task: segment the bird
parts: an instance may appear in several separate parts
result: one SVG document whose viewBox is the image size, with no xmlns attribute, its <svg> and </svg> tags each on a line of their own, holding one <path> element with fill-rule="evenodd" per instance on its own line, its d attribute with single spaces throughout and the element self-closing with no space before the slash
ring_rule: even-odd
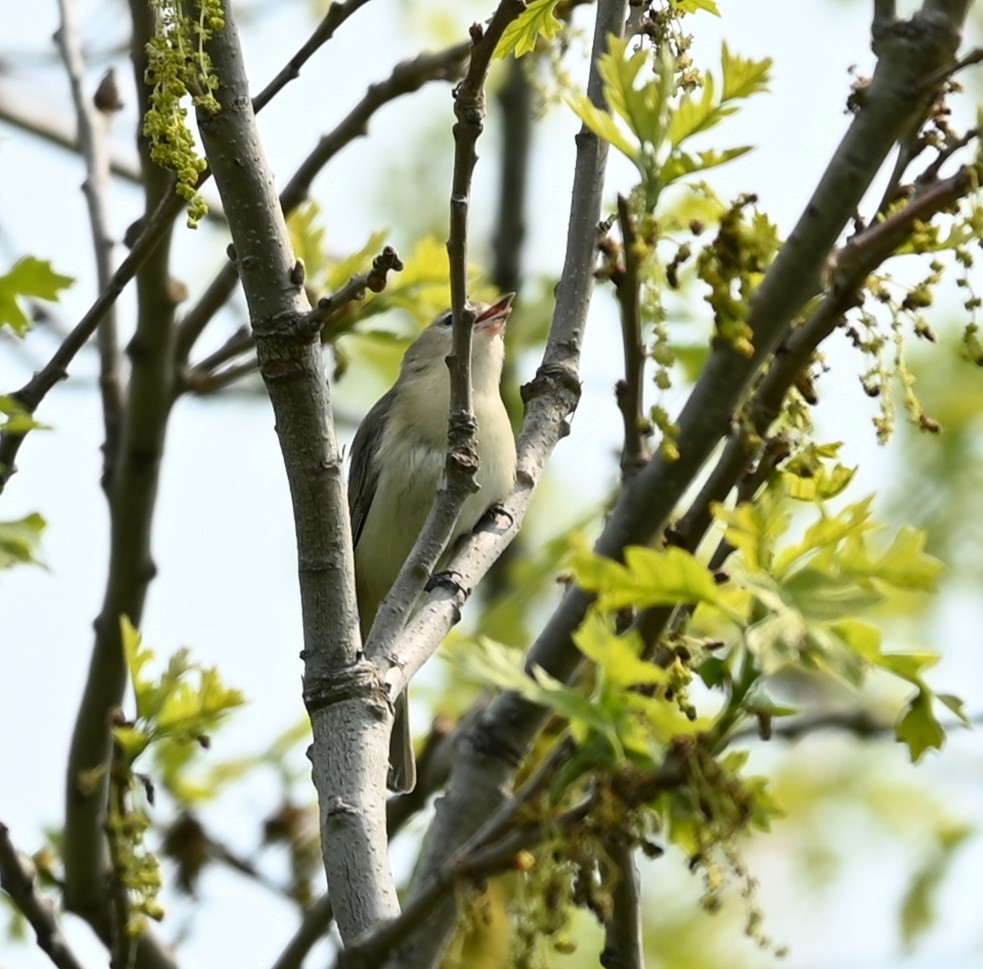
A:
<svg viewBox="0 0 983 969">
<path fill-rule="evenodd" d="M 444 474 L 449 416 L 450 380 L 446 361 L 452 350 L 452 311 L 446 310 L 424 329 L 404 354 L 396 384 L 372 407 L 356 431 L 351 448 L 348 494 L 354 550 L 356 590 L 363 643 L 369 634 L 377 609 L 389 591 L 425 523 Z M 475 302 L 471 375 L 479 464 L 475 479 L 480 489 L 466 498 L 447 549 L 461 536 L 471 531 L 489 508 L 503 500 L 514 487 L 516 470 L 515 440 L 500 390 L 504 356 L 504 334 L 515 294 L 510 292 L 493 303 Z M 407 793 L 415 788 L 416 768 L 408 715 L 408 696 L 404 690 L 396 700 L 390 746 L 387 785 L 395 793 Z"/>
</svg>

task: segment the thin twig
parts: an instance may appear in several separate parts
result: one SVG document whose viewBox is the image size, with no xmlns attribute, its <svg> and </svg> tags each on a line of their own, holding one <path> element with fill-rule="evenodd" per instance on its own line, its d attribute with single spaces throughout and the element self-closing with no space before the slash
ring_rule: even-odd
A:
<svg viewBox="0 0 983 969">
<path fill-rule="evenodd" d="M 75 15 L 75 0 L 59 0 L 60 26 L 55 36 L 69 79 L 78 125 L 78 138 L 87 173 L 83 188 L 87 204 L 96 266 L 97 287 L 100 292 L 106 289 L 112 276 L 112 257 L 114 245 L 109 231 L 107 209 L 109 186 L 109 163 L 108 138 L 110 122 L 119 105 L 107 103 L 103 111 L 86 94 L 83 88 L 85 68 Z M 117 319 L 114 306 L 109 308 L 96 332 L 100 363 L 99 381 L 104 421 L 103 470 L 102 478 L 103 488 L 108 490 L 117 453 L 124 401 Z"/>
<path fill-rule="evenodd" d="M 386 275 L 389 271 L 402 271 L 403 264 L 395 250 L 387 246 L 375 259 L 370 270 L 353 276 L 338 292 L 319 300 L 317 307 L 298 322 L 297 329 L 300 335 L 311 339 L 320 334 L 322 342 L 330 342 L 350 328 L 350 323 L 341 326 L 333 325 L 333 320 L 344 306 L 353 301 L 363 300 L 366 290 L 381 292 L 387 284 Z M 242 378 L 258 370 L 253 333 L 249 326 L 244 325 L 228 338 L 223 345 L 189 370 L 182 381 L 181 390 L 200 395 L 213 394 Z M 221 370 L 230 361 L 252 350 L 247 360 Z"/>
<path fill-rule="evenodd" d="M 58 969 L 83 969 L 83 965 L 69 946 L 65 938 L 53 904 L 38 891 L 35 874 L 30 864 L 17 850 L 10 838 L 8 828 L 0 821 L 0 887 L 5 891 L 16 908 L 27 920 L 34 930 L 38 946 L 51 960 Z"/>
<path fill-rule="evenodd" d="M 499 292 L 519 292 L 522 284 L 522 255 L 526 229 L 526 214 L 529 167 L 532 137 L 532 86 L 528 77 L 525 60 L 514 58 L 507 65 L 507 78 L 498 95 L 502 121 L 501 176 L 498 205 L 497 223 L 492 244 L 494 252 L 490 276 Z"/>
<path fill-rule="evenodd" d="M 89 309 L 56 350 L 46 365 L 33 376 L 22 388 L 10 394 L 29 414 L 33 414 L 53 385 L 68 377 L 68 367 L 76 355 L 87 343 L 122 291 L 153 253 L 161 240 L 168 232 L 174 219 L 187 203 L 171 191 L 162 197 L 128 254 Z M 26 433 L 0 432 L 0 494 L 16 470 L 16 457 Z"/>
<path fill-rule="evenodd" d="M 497 96 L 500 111 L 501 147 L 500 152 L 501 176 L 497 206 L 497 221 L 492 243 L 493 257 L 489 274 L 490 280 L 499 292 L 521 292 L 523 280 L 522 256 L 525 237 L 533 121 L 533 87 L 527 71 L 529 59 L 512 58 L 507 65 L 507 77 Z M 486 577 L 482 592 L 488 601 L 494 601 L 507 587 L 512 564 L 524 555 L 524 543 L 521 533 L 516 540 L 507 546 Z M 506 351 L 501 381 L 502 396 L 514 428 L 521 422 L 521 401 L 517 392 L 520 354 Z"/>
<path fill-rule="evenodd" d="M 733 739 L 780 740 L 790 742 L 796 742 L 823 731 L 834 730 L 848 733 L 860 739 L 875 739 L 896 733 L 897 722 L 883 719 L 866 710 L 850 710 L 810 714 L 781 719 L 768 725 L 767 735 L 763 736 L 760 724 L 748 725 L 734 732 Z M 951 731 L 983 725 L 983 711 L 965 719 L 951 719 L 941 724 L 943 731 L 948 735 Z"/>
<path fill-rule="evenodd" d="M 618 217 L 622 239 L 624 265 L 612 276 L 620 311 L 624 366 L 624 377 L 616 384 L 616 397 L 623 423 L 623 445 L 621 459 L 622 483 L 627 484 L 651 457 L 646 442 L 646 421 L 644 417 L 643 379 L 646 356 L 642 336 L 640 293 L 641 281 L 634 221 L 626 198 L 619 194 L 617 200 Z"/>
<path fill-rule="evenodd" d="M 253 111 L 258 113 L 290 82 L 298 78 L 302 67 L 319 48 L 332 39 L 336 31 L 347 19 L 368 2 L 368 0 L 347 0 L 347 2 L 332 3 L 323 18 L 309 38 L 253 101 Z"/>
<path fill-rule="evenodd" d="M 390 246 L 385 246 L 380 254 L 375 257 L 371 267 L 368 271 L 354 275 L 337 291 L 329 296 L 321 298 L 314 309 L 297 323 L 298 332 L 302 337 L 311 338 L 318 336 L 335 314 L 349 302 L 363 300 L 367 291 L 378 293 L 383 291 L 387 284 L 387 273 L 401 271 L 404 266 L 396 250 Z"/>
</svg>

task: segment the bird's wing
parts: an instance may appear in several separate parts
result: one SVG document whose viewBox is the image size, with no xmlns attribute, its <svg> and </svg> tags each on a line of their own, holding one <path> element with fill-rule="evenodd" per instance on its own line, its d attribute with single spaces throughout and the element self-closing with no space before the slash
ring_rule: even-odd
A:
<svg viewBox="0 0 983 969">
<path fill-rule="evenodd" d="M 353 544 L 356 548 L 365 523 L 377 488 L 380 470 L 378 462 L 373 459 L 380 445 L 380 441 L 396 399 L 394 387 L 376 403 L 358 428 L 351 447 L 351 461 L 348 483 L 348 498 L 353 537 Z"/>
</svg>

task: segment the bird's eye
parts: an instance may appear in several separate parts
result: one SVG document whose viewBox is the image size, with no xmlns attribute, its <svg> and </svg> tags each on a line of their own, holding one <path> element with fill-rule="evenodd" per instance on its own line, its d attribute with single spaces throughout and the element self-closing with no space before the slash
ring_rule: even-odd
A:
<svg viewBox="0 0 983 969">
<path fill-rule="evenodd" d="M 452 312 L 449 311 L 439 318 L 438 322 L 438 326 L 446 328 L 451 326 L 453 321 L 453 317 Z"/>
</svg>

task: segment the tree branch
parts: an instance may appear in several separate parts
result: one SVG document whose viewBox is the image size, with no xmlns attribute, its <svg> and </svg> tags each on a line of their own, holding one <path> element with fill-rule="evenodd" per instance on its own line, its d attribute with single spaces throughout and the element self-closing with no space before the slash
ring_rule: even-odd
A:
<svg viewBox="0 0 983 969">
<path fill-rule="evenodd" d="M 83 188 L 88 207 L 96 266 L 97 287 L 100 292 L 108 287 L 112 274 L 112 257 L 114 245 L 108 227 L 107 204 L 109 185 L 109 156 L 107 140 L 112 115 L 120 105 L 114 104 L 102 110 L 87 97 L 83 87 L 85 67 L 75 19 L 74 0 L 59 0 L 60 26 L 55 36 L 69 79 L 78 125 L 78 138 L 87 173 Z M 110 307 L 96 332 L 100 362 L 100 389 L 104 421 L 103 470 L 103 488 L 107 489 L 113 475 L 113 463 L 116 459 L 123 405 L 121 363 L 115 307 Z"/>
<path fill-rule="evenodd" d="M 497 291 L 520 293 L 523 281 L 522 263 L 523 245 L 526 234 L 527 201 L 532 140 L 533 91 L 525 60 L 513 58 L 506 63 L 507 77 L 497 96 L 501 121 L 501 175 L 497 208 L 497 221 L 492 243 L 493 256 L 489 276 Z M 506 588 L 511 564 L 523 555 L 523 541 L 519 537 L 505 548 L 485 579 L 483 593 L 490 602 Z M 514 428 L 521 422 L 520 399 L 517 393 L 519 353 L 506 352 L 501 382 L 503 399 Z"/>
<path fill-rule="evenodd" d="M 161 196 L 130 251 L 89 309 L 58 347 L 46 365 L 40 370 L 20 389 L 10 394 L 29 414 L 33 414 L 49 391 L 60 381 L 67 378 L 69 366 L 79 351 L 85 347 L 103 319 L 124 289 L 150 258 L 164 238 L 169 238 L 174 219 L 187 203 L 172 191 Z M 16 470 L 16 456 L 26 436 L 25 432 L 5 432 L 0 432 L 0 494 Z"/>
<path fill-rule="evenodd" d="M 126 678 L 119 619 L 125 615 L 138 627 L 155 569 L 151 551 L 151 535 L 163 445 L 172 397 L 174 312 L 169 273 L 170 221 L 161 224 L 159 241 L 165 244 L 150 247 L 137 276 L 137 323 L 128 351 L 131 363 L 130 394 L 120 433 L 118 452 L 109 462 L 114 474 L 107 488 L 110 510 L 110 559 L 104 599 L 95 627 L 95 638 L 90 665 L 72 736 L 67 768 L 64 853 L 66 906 L 88 921 L 107 945 L 113 944 L 113 919 L 106 891 L 107 847 L 104 828 L 107 791 L 106 773 L 112 749 L 109 714 L 122 703 Z M 133 29 L 131 55 L 140 106 L 146 104 L 150 94 L 146 79 L 146 44 L 153 30 L 153 13 L 142 0 L 130 0 Z M 148 143 L 141 137 L 138 142 L 145 178 L 146 212 L 161 213 L 172 195 L 172 179 L 150 159 Z M 137 967 L 165 967 L 173 963 L 149 932 L 135 940 Z"/>
<path fill-rule="evenodd" d="M 384 290 L 387 284 L 387 275 L 390 271 L 398 272 L 405 268 L 395 249 L 390 246 L 385 246 L 380 254 L 375 257 L 370 270 L 354 275 L 336 292 L 319 300 L 315 309 L 298 323 L 298 331 L 302 337 L 320 338 L 321 332 L 339 310 L 350 302 L 363 300 L 367 291 L 378 293 Z"/>
<path fill-rule="evenodd" d="M 198 112 L 199 131 L 224 204 L 256 342 L 260 369 L 271 400 L 294 511 L 305 649 L 304 698 L 312 721 L 314 740 L 310 754 L 320 807 L 323 858 L 342 939 L 350 939 L 399 910 L 388 862 L 384 804 L 385 767 L 389 728 L 386 697 L 373 667 L 360 656 L 351 535 L 340 450 L 335 435 L 319 343 L 300 334 L 297 326 L 310 311 L 254 119 L 238 37 L 228 6 L 225 25 L 206 44 L 217 74 L 222 78 L 218 113 Z"/>
<path fill-rule="evenodd" d="M 328 932 L 334 919 L 333 905 L 330 897 L 326 892 L 305 913 L 297 930 L 272 967 L 272 969 L 303 969 L 303 963 L 310 951 Z"/>
<path fill-rule="evenodd" d="M 38 891 L 35 872 L 32 867 L 21 855 L 10 840 L 8 828 L 0 821 L 0 886 L 8 895 L 18 911 L 25 917 L 35 931 L 37 944 L 49 957 L 58 969 L 83 969 L 83 965 L 69 946 L 56 916 L 53 904 Z"/>
</svg>

